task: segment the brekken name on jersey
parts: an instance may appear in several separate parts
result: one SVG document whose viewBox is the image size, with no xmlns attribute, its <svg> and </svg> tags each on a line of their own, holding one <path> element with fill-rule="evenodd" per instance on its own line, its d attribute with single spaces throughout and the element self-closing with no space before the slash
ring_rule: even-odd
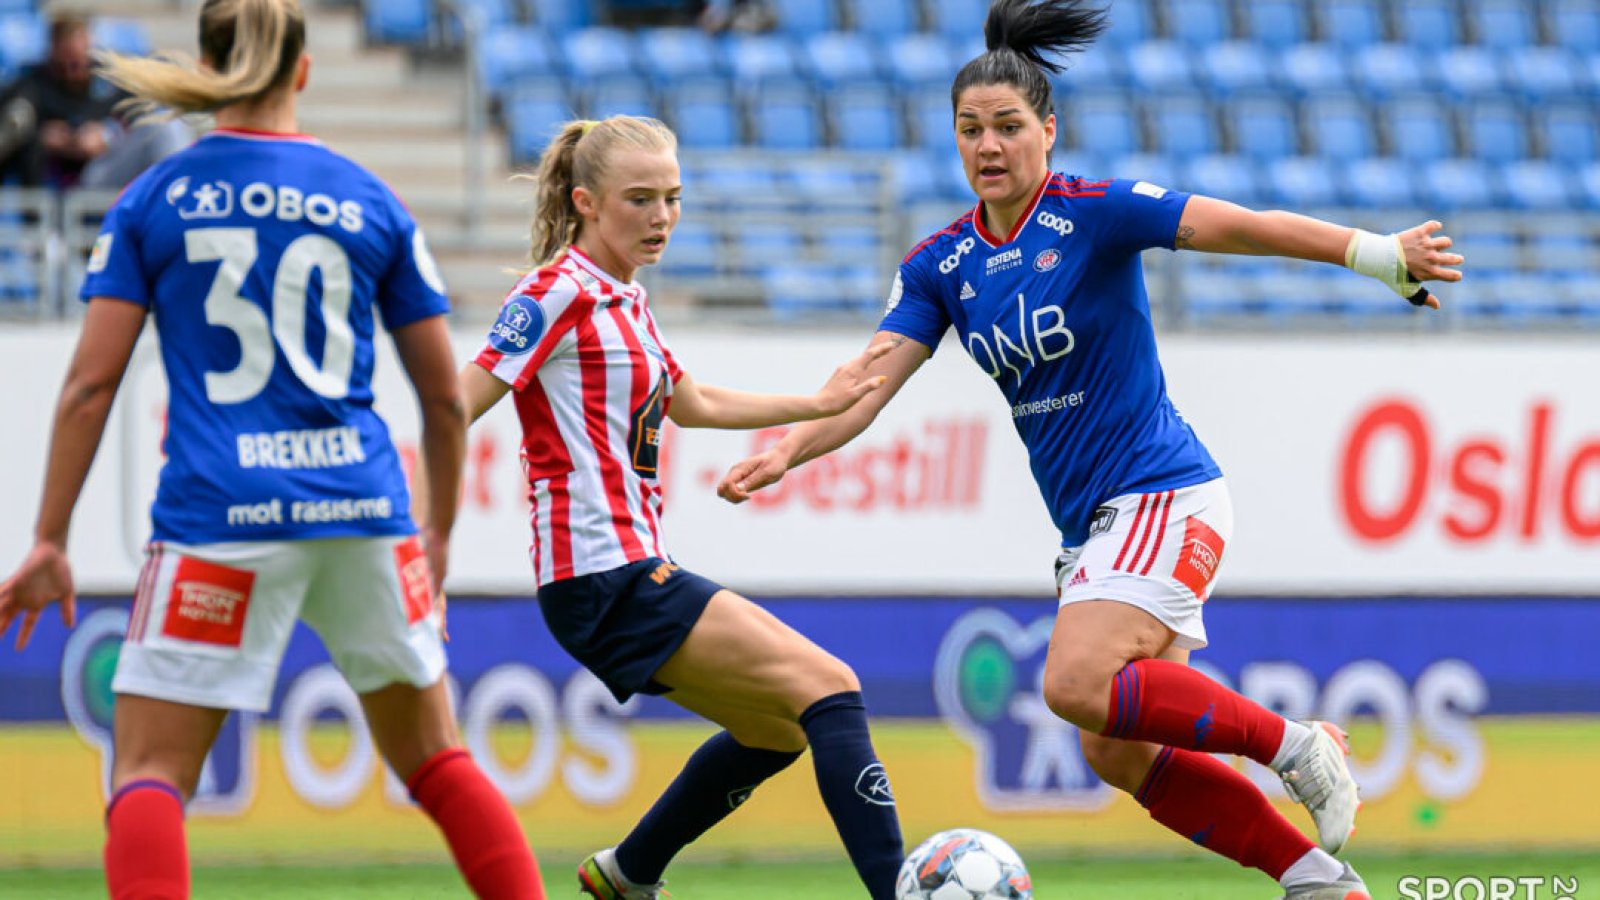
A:
<svg viewBox="0 0 1600 900">
<path fill-rule="evenodd" d="M 237 435 L 238 460 L 241 468 L 316 469 L 358 464 L 367 461 L 358 427 L 340 426 L 334 428 L 247 433 Z"/>
</svg>

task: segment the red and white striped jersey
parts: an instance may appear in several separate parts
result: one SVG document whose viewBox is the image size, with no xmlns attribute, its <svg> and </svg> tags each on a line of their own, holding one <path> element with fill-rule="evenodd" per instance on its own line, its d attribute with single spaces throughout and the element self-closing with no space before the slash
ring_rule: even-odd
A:
<svg viewBox="0 0 1600 900">
<path fill-rule="evenodd" d="M 683 373 L 661 338 L 641 285 L 617 281 L 576 248 L 571 248 L 550 264 L 526 276 L 506 300 L 476 363 L 512 387 L 523 433 L 521 460 L 530 485 L 533 564 L 539 584 L 612 569 L 649 557 L 667 557 L 661 538 L 662 493 L 657 474 L 660 428 L 674 385 Z"/>
</svg>

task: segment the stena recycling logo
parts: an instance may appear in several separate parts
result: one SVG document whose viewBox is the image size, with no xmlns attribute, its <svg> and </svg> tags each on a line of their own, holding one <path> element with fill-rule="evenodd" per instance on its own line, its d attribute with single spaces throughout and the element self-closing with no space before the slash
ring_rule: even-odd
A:
<svg viewBox="0 0 1600 900">
<path fill-rule="evenodd" d="M 1115 792 L 1097 778 L 1083 757 L 1075 727 L 1057 717 L 1045 706 L 1041 689 L 1045 655 L 1054 620 L 1045 616 L 1024 627 L 1004 612 L 991 608 L 977 608 L 961 616 L 948 630 L 936 655 L 934 677 L 935 699 L 942 718 L 975 752 L 975 781 L 981 804 L 990 811 L 1098 810 L 1112 802 Z"/>
<path fill-rule="evenodd" d="M 63 706 L 69 721 L 80 738 L 100 752 L 104 796 L 109 797 L 113 751 L 112 736 L 114 701 L 112 682 L 130 615 L 125 608 L 102 608 L 91 614 L 70 634 L 62 656 L 61 685 Z M 256 714 L 239 712 L 228 716 L 204 764 L 197 789 L 187 808 L 192 814 L 230 816 L 244 813 L 254 800 L 256 762 L 254 750 Z"/>
</svg>

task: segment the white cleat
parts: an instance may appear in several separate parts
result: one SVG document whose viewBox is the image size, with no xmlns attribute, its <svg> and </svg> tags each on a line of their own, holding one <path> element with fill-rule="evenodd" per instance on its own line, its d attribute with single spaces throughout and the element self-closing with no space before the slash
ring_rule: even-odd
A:
<svg viewBox="0 0 1600 900">
<path fill-rule="evenodd" d="M 663 889 L 664 882 L 651 885 L 634 885 L 623 876 L 615 861 L 615 847 L 599 851 L 582 862 L 577 871 L 581 892 L 599 900 L 655 900 L 669 896 Z"/>
<path fill-rule="evenodd" d="M 1358 786 L 1351 775 L 1347 763 L 1349 753 L 1347 734 L 1329 722 L 1310 721 L 1305 723 L 1314 733 L 1310 746 L 1280 774 L 1289 797 L 1308 808 L 1316 825 L 1321 848 L 1331 854 L 1339 853 L 1355 830 L 1354 819 L 1360 804 Z"/>
<path fill-rule="evenodd" d="M 1347 863 L 1342 874 L 1333 881 L 1300 885 L 1287 889 L 1283 900 L 1373 900 L 1364 882 L 1351 866 Z"/>
</svg>

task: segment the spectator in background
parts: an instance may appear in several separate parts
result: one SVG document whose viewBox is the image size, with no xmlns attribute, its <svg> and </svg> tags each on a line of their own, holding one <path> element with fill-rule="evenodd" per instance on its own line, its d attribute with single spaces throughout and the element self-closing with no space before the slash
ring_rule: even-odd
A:
<svg viewBox="0 0 1600 900">
<path fill-rule="evenodd" d="M 121 189 L 150 166 L 189 146 L 196 138 L 192 130 L 182 119 L 157 117 L 142 119 L 119 110 L 109 130 L 108 146 L 104 152 L 89 162 L 83 170 L 79 183 L 81 187 L 99 189 Z"/>
<path fill-rule="evenodd" d="M 77 184 L 86 165 L 107 150 L 117 93 L 113 87 L 93 75 L 88 21 L 80 16 L 64 13 L 51 22 L 49 55 L 44 62 L 28 68 L 0 94 L 0 153 L 7 154 L 0 162 L 0 181 L 17 180 L 27 186 L 71 187 Z"/>
</svg>

